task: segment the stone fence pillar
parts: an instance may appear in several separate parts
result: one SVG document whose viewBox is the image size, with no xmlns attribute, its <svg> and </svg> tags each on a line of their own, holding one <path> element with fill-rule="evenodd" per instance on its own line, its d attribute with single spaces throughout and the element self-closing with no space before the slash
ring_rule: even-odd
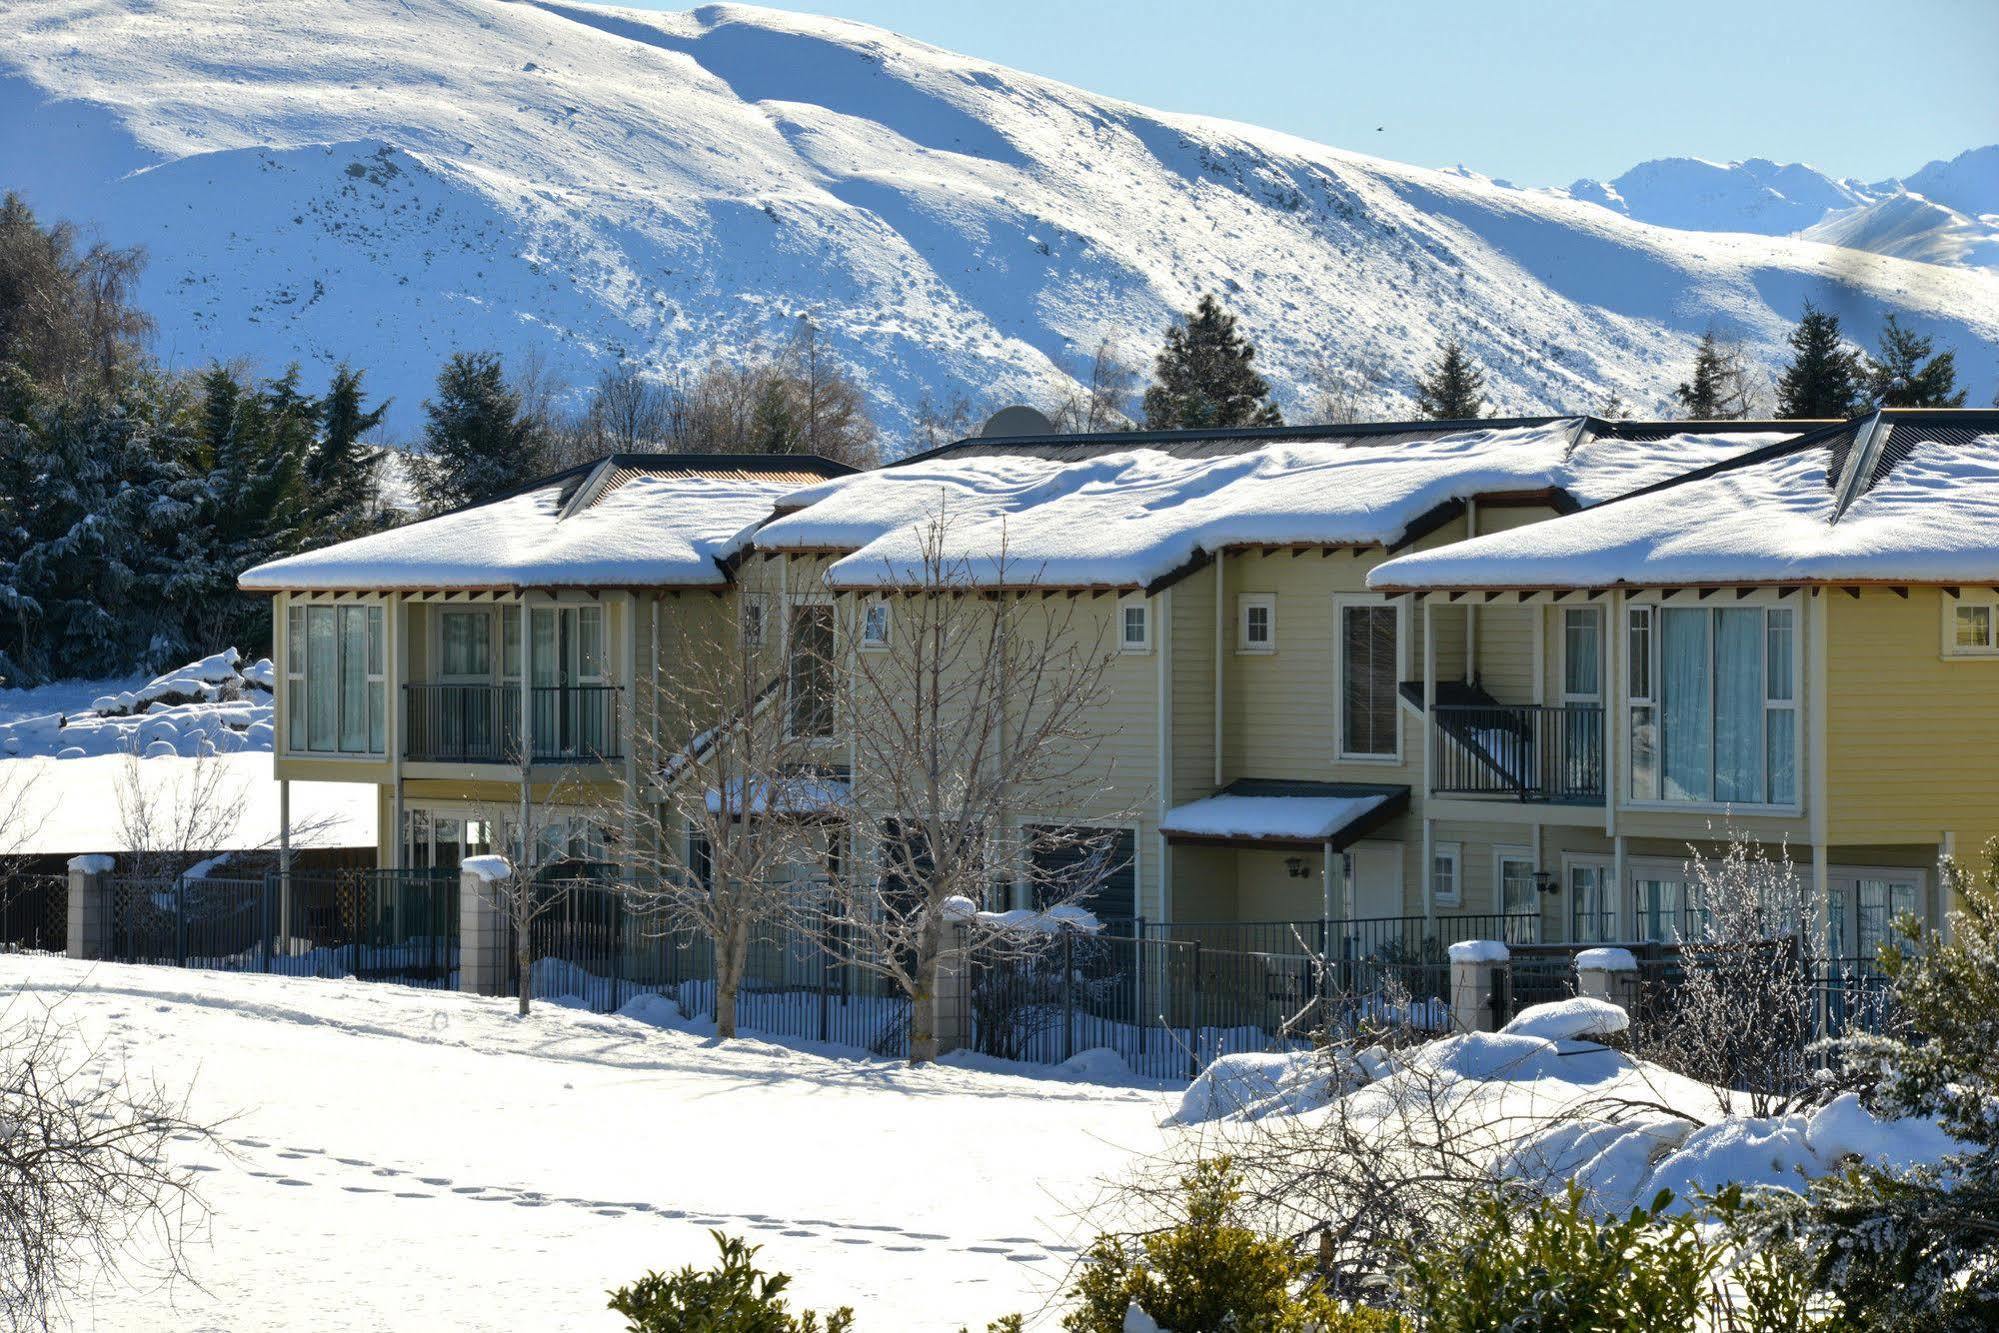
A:
<svg viewBox="0 0 1999 1333">
<path fill-rule="evenodd" d="M 66 956 L 74 959 L 105 960 L 112 958 L 114 911 L 111 877 L 115 862 L 110 855 L 92 854 L 71 858 L 68 863 Z"/>
<path fill-rule="evenodd" d="M 1452 944 L 1448 950 L 1451 967 L 1450 999 L 1453 1030 L 1459 1032 L 1495 1031 L 1503 1025 L 1504 1017 L 1498 1012 L 1501 997 L 1510 994 L 1510 952 L 1505 942 L 1473 939 Z"/>
<path fill-rule="evenodd" d="M 1579 994 L 1617 1005 L 1634 1018 L 1638 1004 L 1640 977 L 1637 960 L 1629 950 L 1617 947 L 1583 949 L 1575 957 Z"/>
<path fill-rule="evenodd" d="M 967 931 L 961 927 L 946 926 L 957 938 L 949 941 L 940 959 L 933 1028 L 937 1036 L 939 1055 L 972 1046 L 973 1034 L 971 980 L 972 970 Z"/>
<path fill-rule="evenodd" d="M 503 900 L 511 886 L 512 866 L 501 856 L 479 856 L 466 859 L 460 866 L 460 902 L 459 991 L 497 997 L 508 993 L 509 923 Z"/>
</svg>

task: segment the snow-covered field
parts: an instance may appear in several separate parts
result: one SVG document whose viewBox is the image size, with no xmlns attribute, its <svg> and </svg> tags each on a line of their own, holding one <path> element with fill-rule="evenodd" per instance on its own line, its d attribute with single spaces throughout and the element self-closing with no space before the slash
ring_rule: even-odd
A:
<svg viewBox="0 0 1999 1333">
<path fill-rule="evenodd" d="M 202 1290 L 144 1293 L 106 1286 L 78 1304 L 82 1330 L 419 1330 L 616 1329 L 603 1293 L 645 1271 L 712 1257 L 711 1227 L 750 1237 L 770 1265 L 796 1275 L 796 1298 L 817 1307 L 853 1303 L 863 1331 L 979 1328 L 1001 1312 L 1039 1309 L 1089 1233 L 1073 1214 L 1137 1153 L 1157 1149 L 1173 1094 L 945 1067 L 913 1071 L 887 1061 L 845 1060 L 746 1042 L 719 1048 L 688 1032 L 542 1005 L 523 1023 L 508 1002 L 376 984 L 291 980 L 0 955 L 0 979 L 37 1001 L 59 996 L 89 1036 L 106 1040 L 133 1073 L 191 1085 L 197 1116 L 227 1117 L 228 1156 L 190 1152 L 214 1211 L 212 1238 L 193 1255 Z"/>
</svg>

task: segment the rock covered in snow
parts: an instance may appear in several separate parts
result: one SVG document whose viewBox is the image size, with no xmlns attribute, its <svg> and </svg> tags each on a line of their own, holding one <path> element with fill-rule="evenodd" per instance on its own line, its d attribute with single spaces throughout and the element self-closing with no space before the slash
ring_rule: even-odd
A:
<svg viewBox="0 0 1999 1333">
<path fill-rule="evenodd" d="M 1629 1014 L 1620 1006 L 1591 997 L 1575 996 L 1566 999 L 1534 1005 L 1522 1011 L 1500 1029 L 1504 1035 L 1537 1037 L 1557 1041 L 1614 1035 L 1628 1029 Z"/>
<path fill-rule="evenodd" d="M 273 665 L 267 658 L 245 665 L 238 650 L 230 648 L 160 675 L 135 688 L 95 694 L 88 708 L 39 713 L 0 726 L 0 750 L 9 755 L 72 758 L 136 752 L 146 757 L 195 756 L 273 749 Z"/>
</svg>

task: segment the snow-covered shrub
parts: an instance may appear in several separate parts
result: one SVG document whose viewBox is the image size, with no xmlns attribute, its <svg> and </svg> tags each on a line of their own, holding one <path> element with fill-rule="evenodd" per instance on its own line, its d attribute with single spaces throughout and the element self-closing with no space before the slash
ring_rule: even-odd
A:
<svg viewBox="0 0 1999 1333">
<path fill-rule="evenodd" d="M 1723 1248 L 1705 1239 L 1698 1224 L 1685 1214 L 1667 1214 L 1668 1195 L 1616 1219 L 1600 1220 L 1577 1188 L 1563 1198 L 1534 1199 L 1484 1192 L 1452 1243 L 1409 1252 L 1399 1275 L 1403 1302 L 1424 1333 L 1468 1333 L 1496 1329 L 1532 1329 L 1536 1333 L 1593 1333 L 1603 1329 L 1693 1330 L 1709 1306 L 1710 1282 L 1722 1263 Z"/>
<path fill-rule="evenodd" d="M 1396 1327 L 1392 1317 L 1367 1311 L 1349 1312 L 1318 1287 L 1312 1262 L 1284 1239 L 1267 1237 L 1243 1223 L 1237 1178 L 1226 1157 L 1198 1162 L 1181 1182 L 1181 1214 L 1172 1225 L 1141 1236 L 1102 1236 L 1087 1253 L 1073 1292 L 1080 1302 L 1062 1321 L 1067 1333 L 1125 1333 L 1134 1308 L 1160 1330 L 1256 1329 L 1271 1333 L 1343 1333 Z"/>
<path fill-rule="evenodd" d="M 782 1295 L 791 1282 L 788 1274 L 763 1272 L 753 1261 L 759 1249 L 738 1238 L 713 1231 L 722 1258 L 713 1268 L 703 1271 L 689 1265 L 670 1275 L 653 1272 L 611 1294 L 608 1308 L 625 1318 L 627 1333 L 847 1333 L 853 1326 L 853 1311 L 845 1306 L 822 1317 L 811 1311 L 793 1314 Z"/>
</svg>

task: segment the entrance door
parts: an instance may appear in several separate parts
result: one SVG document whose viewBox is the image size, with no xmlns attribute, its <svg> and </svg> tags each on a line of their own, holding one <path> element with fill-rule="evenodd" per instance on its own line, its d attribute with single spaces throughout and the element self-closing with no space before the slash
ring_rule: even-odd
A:
<svg viewBox="0 0 1999 1333">
<path fill-rule="evenodd" d="M 1403 882 L 1403 857 L 1400 845 L 1361 843 L 1348 850 L 1346 863 L 1352 914 L 1359 919 L 1399 918 L 1404 915 Z"/>
</svg>

